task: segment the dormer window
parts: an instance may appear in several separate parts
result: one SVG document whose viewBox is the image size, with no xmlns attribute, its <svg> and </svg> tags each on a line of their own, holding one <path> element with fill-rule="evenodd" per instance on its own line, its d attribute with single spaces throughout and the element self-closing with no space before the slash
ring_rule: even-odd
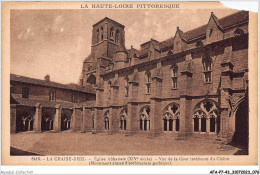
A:
<svg viewBox="0 0 260 175">
<path fill-rule="evenodd" d="M 178 41 L 176 41 L 176 45 L 178 45 Z"/>
<path fill-rule="evenodd" d="M 213 29 L 210 29 L 209 34 L 209 36 L 210 38 L 213 32 Z"/>
<path fill-rule="evenodd" d="M 210 83 L 212 80 L 212 63 L 211 59 L 207 59 L 207 60 L 203 62 L 204 71 L 203 74 L 204 72 L 204 77 L 205 83 Z"/>
</svg>

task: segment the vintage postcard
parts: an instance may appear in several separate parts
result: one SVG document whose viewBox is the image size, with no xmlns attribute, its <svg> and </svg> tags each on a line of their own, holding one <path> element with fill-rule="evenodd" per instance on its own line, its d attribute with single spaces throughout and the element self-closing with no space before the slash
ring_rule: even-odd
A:
<svg viewBox="0 0 260 175">
<path fill-rule="evenodd" d="M 218 2 L 107 2 L 2 2 L 2 146 L 2 164 L 7 165 L 180 165 L 258 165 L 258 153 L 258 101 L 257 86 L 258 82 L 257 37 L 258 23 L 257 14 L 250 11 L 231 9 Z"/>
</svg>

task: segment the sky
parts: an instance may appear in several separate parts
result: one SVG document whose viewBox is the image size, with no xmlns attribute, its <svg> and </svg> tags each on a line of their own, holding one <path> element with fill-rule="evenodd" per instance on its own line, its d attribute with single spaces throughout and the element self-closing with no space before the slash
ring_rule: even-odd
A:
<svg viewBox="0 0 260 175">
<path fill-rule="evenodd" d="M 169 9 L 135 10 L 131 9 L 127 10 L 82 10 L 11 10 L 11 73 L 26 76 L 33 78 L 43 79 L 46 74 L 49 74 L 51 81 L 55 81 L 61 83 L 78 83 L 82 69 L 83 61 L 91 52 L 92 25 L 104 18 L 108 17 L 124 25 L 125 27 L 125 42 L 127 50 L 132 46 L 138 50 L 141 44 L 152 38 L 161 41 L 174 36 L 178 25 L 184 32 L 208 23 L 211 11 L 218 17 L 218 19 L 236 12 L 236 10 L 205 9 L 199 10 L 183 10 Z"/>
</svg>

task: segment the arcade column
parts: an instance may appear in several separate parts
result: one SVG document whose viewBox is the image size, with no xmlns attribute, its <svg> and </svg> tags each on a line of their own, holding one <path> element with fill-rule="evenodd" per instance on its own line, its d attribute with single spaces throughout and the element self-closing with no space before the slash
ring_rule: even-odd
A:
<svg viewBox="0 0 260 175">
<path fill-rule="evenodd" d="M 11 119 L 11 127 L 10 130 L 11 128 L 11 133 L 16 133 L 16 106 L 15 105 L 11 105 L 10 111 Z"/>
<path fill-rule="evenodd" d="M 41 129 L 42 115 L 42 107 L 40 103 L 38 103 L 34 106 L 36 107 L 35 113 L 33 119 L 34 121 L 33 126 L 33 130 L 37 132 L 40 132 L 42 128 Z"/>
<path fill-rule="evenodd" d="M 54 129 L 53 127 L 54 131 L 59 132 L 61 131 L 61 110 L 62 108 L 60 104 L 56 104 L 58 105 L 55 105 L 55 110 L 56 110 L 54 118 Z"/>
</svg>

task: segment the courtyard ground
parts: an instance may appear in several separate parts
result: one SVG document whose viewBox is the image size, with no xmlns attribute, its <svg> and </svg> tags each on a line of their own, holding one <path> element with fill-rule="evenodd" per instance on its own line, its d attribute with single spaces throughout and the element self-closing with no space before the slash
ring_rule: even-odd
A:
<svg viewBox="0 0 260 175">
<path fill-rule="evenodd" d="M 216 142 L 211 139 L 190 137 L 185 139 L 177 139 L 172 136 L 162 136 L 151 139 L 146 136 L 142 135 L 126 136 L 122 134 L 117 134 L 109 135 L 104 133 L 94 134 L 89 133 L 69 132 L 52 133 L 48 132 L 38 133 L 30 132 L 11 134 L 11 155 L 30 155 L 34 154 L 43 155 L 224 155 L 243 154 L 247 151 L 240 146 L 232 147 L 234 146 L 223 146 L 220 142 Z"/>
</svg>

